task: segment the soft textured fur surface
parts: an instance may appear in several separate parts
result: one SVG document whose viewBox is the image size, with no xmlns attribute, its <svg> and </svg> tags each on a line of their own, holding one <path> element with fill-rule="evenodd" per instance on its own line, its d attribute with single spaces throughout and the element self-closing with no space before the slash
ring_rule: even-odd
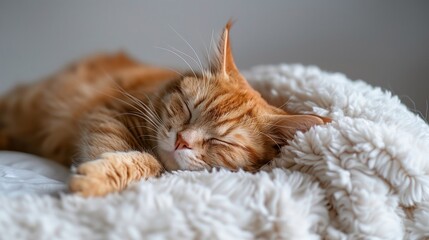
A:
<svg viewBox="0 0 429 240">
<path fill-rule="evenodd" d="M 314 67 L 280 65 L 255 68 L 245 74 L 253 86 L 271 103 L 279 106 L 288 101 L 288 110 L 330 116 L 335 120 L 330 124 L 315 127 L 305 133 L 298 133 L 288 146 L 284 146 L 279 156 L 260 173 L 219 171 L 209 172 L 182 171 L 170 173 L 138 183 L 121 192 L 102 198 L 87 199 L 71 195 L 63 195 L 58 198 L 49 196 L 28 196 L 16 198 L 0 197 L 0 226 L 1 238 L 8 239 L 322 239 L 424 239 L 429 237 L 429 160 L 429 127 L 425 122 L 406 108 L 397 97 L 359 81 L 351 81 L 340 74 L 325 73 Z"/>
<path fill-rule="evenodd" d="M 231 22 L 227 23 L 219 43 L 219 52 L 208 70 L 201 69 L 201 73 L 180 73 L 143 64 L 124 54 L 104 54 L 79 61 L 43 81 L 19 87 L 0 99 L 0 149 L 23 151 L 55 160 L 64 164 L 70 164 L 73 158 L 77 173 L 71 177 L 70 188 L 72 192 L 86 196 L 100 196 L 123 189 L 131 182 L 158 176 L 165 170 L 201 170 L 215 167 L 236 170 L 257 171 L 279 153 L 280 147 L 287 144 L 297 131 L 305 131 L 315 125 L 322 124 L 331 120 L 318 116 L 292 113 L 270 105 L 250 86 L 235 65 L 230 45 L 229 34 Z"/>
</svg>

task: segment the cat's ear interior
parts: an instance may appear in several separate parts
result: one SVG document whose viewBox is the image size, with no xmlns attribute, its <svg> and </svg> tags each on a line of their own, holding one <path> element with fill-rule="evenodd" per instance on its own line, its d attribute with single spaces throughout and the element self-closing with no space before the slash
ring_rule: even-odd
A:
<svg viewBox="0 0 429 240">
<path fill-rule="evenodd" d="M 281 146 L 286 145 L 288 140 L 292 140 L 297 131 L 305 132 L 315 125 L 319 125 L 330 122 L 330 120 L 326 118 L 322 118 L 317 116 L 311 115 L 274 115 L 269 117 L 267 126 L 268 128 L 268 136 L 274 141 L 276 145 Z"/>
<path fill-rule="evenodd" d="M 238 70 L 235 64 L 234 59 L 231 48 L 230 39 L 230 30 L 232 26 L 232 23 L 230 19 L 226 25 L 224 29 L 223 33 L 218 46 L 219 55 L 218 56 L 218 64 L 217 71 L 218 71 L 226 75 L 229 75 L 234 74 L 239 71 Z"/>
<path fill-rule="evenodd" d="M 210 67 L 212 71 L 223 76 L 227 79 L 233 81 L 245 83 L 247 84 L 245 79 L 240 73 L 235 63 L 231 48 L 230 37 L 230 30 L 233 23 L 230 19 L 226 25 L 224 29 L 223 33 L 218 45 L 218 53 L 216 58 L 214 62 L 216 64 Z"/>
</svg>

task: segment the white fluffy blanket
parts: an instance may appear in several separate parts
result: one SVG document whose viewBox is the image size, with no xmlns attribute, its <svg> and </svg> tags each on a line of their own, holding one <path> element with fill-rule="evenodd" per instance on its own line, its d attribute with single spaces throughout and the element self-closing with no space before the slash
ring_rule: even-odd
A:
<svg viewBox="0 0 429 240">
<path fill-rule="evenodd" d="M 420 239 L 429 238 L 429 141 L 429 127 L 425 122 L 407 109 L 397 97 L 360 81 L 352 81 L 340 74 L 326 73 L 314 67 L 304 67 L 297 65 L 260 66 L 245 73 L 250 82 L 273 104 L 280 106 L 287 102 L 288 109 L 298 112 L 307 112 L 332 117 L 334 123 L 316 127 L 305 133 L 299 133 L 272 163 L 256 175 L 243 172 L 234 173 L 222 170 L 214 172 L 176 172 L 135 184 L 121 193 L 101 198 L 86 199 L 66 194 L 55 196 L 48 195 L 0 196 L 0 239 L 322 239 Z"/>
</svg>

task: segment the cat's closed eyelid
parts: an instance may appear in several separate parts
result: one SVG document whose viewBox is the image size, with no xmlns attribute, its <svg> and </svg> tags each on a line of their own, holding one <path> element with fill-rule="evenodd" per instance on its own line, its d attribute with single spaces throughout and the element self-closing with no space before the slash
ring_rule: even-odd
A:
<svg viewBox="0 0 429 240">
<path fill-rule="evenodd" d="M 213 143 L 216 143 L 224 145 L 232 145 L 231 143 L 221 139 L 217 138 L 211 138 L 207 140 Z"/>
<path fill-rule="evenodd" d="M 188 116 L 189 115 L 187 120 L 185 124 L 189 124 L 191 121 L 192 117 L 192 113 L 187 103 L 186 102 L 185 100 L 184 103 L 184 104 L 188 112 Z"/>
<path fill-rule="evenodd" d="M 167 109 L 167 113 L 172 117 L 176 116 L 177 114 L 181 114 L 177 111 L 183 112 L 183 113 L 189 115 L 187 118 L 186 122 L 189 123 L 192 116 L 192 113 L 182 94 L 179 92 L 175 92 L 170 95 L 167 99 L 165 108 Z M 176 108 L 176 111 L 172 110 Z"/>
</svg>

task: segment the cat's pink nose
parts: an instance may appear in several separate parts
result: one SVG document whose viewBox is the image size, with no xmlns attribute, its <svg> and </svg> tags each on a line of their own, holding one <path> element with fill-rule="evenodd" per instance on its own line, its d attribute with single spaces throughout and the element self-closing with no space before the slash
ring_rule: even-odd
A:
<svg viewBox="0 0 429 240">
<path fill-rule="evenodd" d="M 177 133 L 177 136 L 175 146 L 175 150 L 187 149 L 191 149 L 191 147 L 189 143 L 183 138 L 182 133 L 178 132 L 180 133 Z"/>
</svg>

